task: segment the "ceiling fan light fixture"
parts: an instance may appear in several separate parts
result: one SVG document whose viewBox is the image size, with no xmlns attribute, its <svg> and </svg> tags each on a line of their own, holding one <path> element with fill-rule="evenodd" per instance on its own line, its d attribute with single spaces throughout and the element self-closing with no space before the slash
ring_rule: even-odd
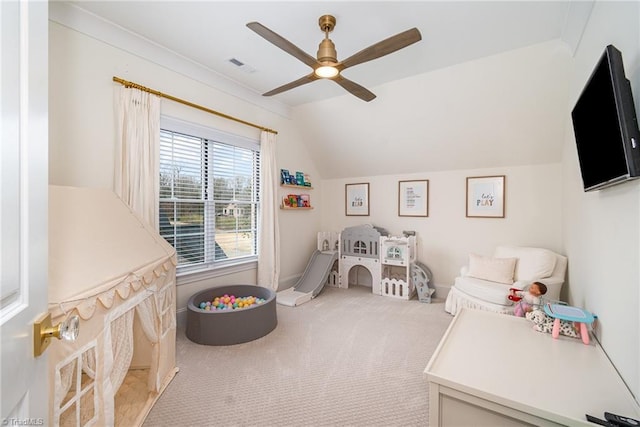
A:
<svg viewBox="0 0 640 427">
<path fill-rule="evenodd" d="M 331 65 L 322 65 L 314 70 L 315 75 L 320 78 L 332 78 L 338 75 L 339 71 L 335 66 Z"/>
</svg>

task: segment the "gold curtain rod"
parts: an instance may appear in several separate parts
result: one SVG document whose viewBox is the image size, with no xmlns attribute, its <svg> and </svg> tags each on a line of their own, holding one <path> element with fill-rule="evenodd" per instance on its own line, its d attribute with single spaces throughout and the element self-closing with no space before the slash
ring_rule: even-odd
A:
<svg viewBox="0 0 640 427">
<path fill-rule="evenodd" d="M 179 98 L 154 90 L 133 82 L 124 80 L 114 76 L 112 80 L 128 88 L 135 88 L 182 104 L 203 111 L 231 120 L 271 133 L 275 134 L 279 133 L 277 131 L 239 119 L 235 117 L 201 106 Z"/>
</svg>

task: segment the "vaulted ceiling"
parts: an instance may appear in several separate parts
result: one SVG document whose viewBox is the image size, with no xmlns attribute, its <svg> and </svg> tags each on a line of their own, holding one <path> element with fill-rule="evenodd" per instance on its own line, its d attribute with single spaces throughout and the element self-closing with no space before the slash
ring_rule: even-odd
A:
<svg viewBox="0 0 640 427">
<path fill-rule="evenodd" d="M 567 62 L 580 39 L 594 1 L 323 1 L 256 1 L 104 1 L 82 0 L 50 4 L 50 18 L 100 39 L 101 27 L 108 25 L 140 40 L 142 44 L 121 43 L 119 47 L 156 61 L 152 56 L 171 56 L 211 76 L 224 90 L 286 117 L 292 117 L 316 165 L 321 178 L 329 178 L 522 165 L 560 162 L 566 116 Z M 349 95 L 343 88 L 330 81 L 315 81 L 268 98 L 261 94 L 311 73 L 311 68 L 246 27 L 247 22 L 258 21 L 314 58 L 324 36 L 318 25 L 319 16 L 331 13 L 338 22 L 330 37 L 335 44 L 339 61 L 379 41 L 414 27 L 420 31 L 422 40 L 396 52 L 345 70 L 342 75 L 372 91 L 378 97 L 368 103 Z M 472 67 L 464 65 L 507 54 L 509 70 L 501 70 L 501 62 L 482 62 Z M 76 14 L 90 15 L 94 21 L 91 25 L 79 25 Z M 232 59 L 245 65 L 233 65 Z M 500 79 L 508 82 L 503 88 Z"/>
<path fill-rule="evenodd" d="M 422 41 L 379 59 L 344 70 L 344 76 L 368 88 L 374 88 L 383 83 L 561 37 L 566 26 L 571 1 L 420 1 L 400 2 L 286 1 L 282 2 L 262 1 L 255 2 L 235 1 L 105 1 L 81 0 L 70 3 L 148 40 L 260 94 L 302 77 L 311 71 L 307 65 L 271 44 L 245 26 L 248 22 L 257 21 L 291 42 L 314 58 L 324 35 L 317 24 L 320 16 L 331 13 L 338 23 L 329 38 L 335 43 L 339 61 L 379 41 L 413 27 L 422 33 Z M 276 100 L 290 106 L 294 106 L 345 94 L 338 85 L 315 82 L 275 96 Z M 234 65 L 229 59 L 240 61 L 244 66 Z"/>
</svg>

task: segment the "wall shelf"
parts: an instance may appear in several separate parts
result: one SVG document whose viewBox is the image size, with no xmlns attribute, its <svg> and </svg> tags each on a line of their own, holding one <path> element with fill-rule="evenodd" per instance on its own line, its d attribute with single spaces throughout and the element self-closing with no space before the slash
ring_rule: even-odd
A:
<svg viewBox="0 0 640 427">
<path fill-rule="evenodd" d="M 313 190 L 313 187 L 309 186 L 298 185 L 288 184 L 280 184 L 282 188 L 283 187 L 293 188 L 300 189 L 306 189 Z"/>
<path fill-rule="evenodd" d="M 314 208 L 311 205 L 310 195 L 307 193 L 314 189 L 311 185 L 305 185 L 311 183 L 308 175 L 304 174 L 304 178 L 301 182 L 300 178 L 301 172 L 298 172 L 294 175 L 290 175 L 286 169 L 281 169 L 281 181 L 280 186 L 284 189 L 294 189 L 292 190 L 286 190 L 289 194 L 285 195 L 280 206 L 280 209 L 285 210 L 310 210 Z M 289 178 L 298 178 L 298 181 L 294 181 Z M 298 183 L 302 183 L 304 184 L 299 186 Z"/>
</svg>

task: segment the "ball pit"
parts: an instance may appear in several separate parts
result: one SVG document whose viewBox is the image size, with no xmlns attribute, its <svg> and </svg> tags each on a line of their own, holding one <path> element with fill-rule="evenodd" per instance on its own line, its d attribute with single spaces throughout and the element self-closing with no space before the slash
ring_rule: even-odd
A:
<svg viewBox="0 0 640 427">
<path fill-rule="evenodd" d="M 277 327 L 276 304 L 276 293 L 269 289 L 253 285 L 230 285 L 205 290 L 195 294 L 189 299 L 187 310 L 187 320 L 186 335 L 193 342 L 206 345 L 231 345 L 251 341 L 266 335 Z"/>
</svg>

